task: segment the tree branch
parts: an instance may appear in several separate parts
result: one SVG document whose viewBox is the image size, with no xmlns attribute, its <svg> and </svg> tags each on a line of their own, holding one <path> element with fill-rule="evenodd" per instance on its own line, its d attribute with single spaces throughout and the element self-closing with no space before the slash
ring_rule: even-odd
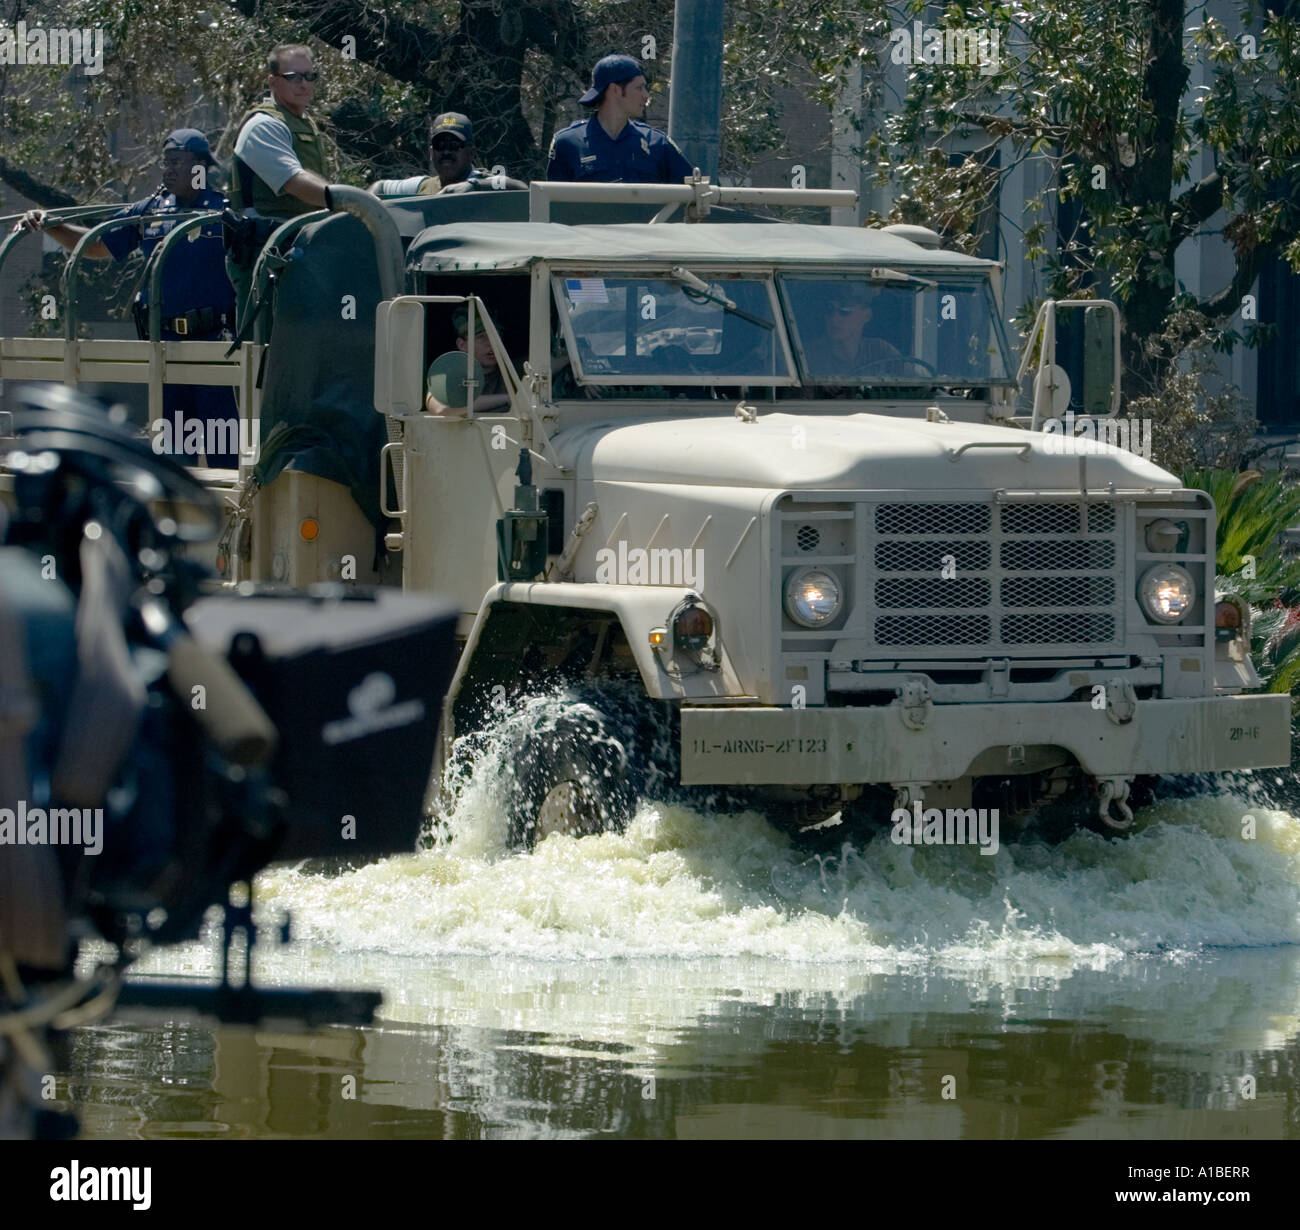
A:
<svg viewBox="0 0 1300 1230">
<path fill-rule="evenodd" d="M 1222 206 L 1225 181 L 1221 172 L 1215 171 L 1175 198 L 1172 231 L 1175 247 L 1189 237 L 1201 224 L 1209 219 Z"/>
<path fill-rule="evenodd" d="M 1276 257 L 1300 232 L 1300 228 L 1279 226 L 1268 240 L 1244 250 L 1237 248 L 1235 274 L 1226 287 L 1219 293 L 1197 303 L 1197 309 L 1212 321 L 1220 321 L 1230 316 L 1241 307 L 1242 301 L 1268 262 Z"/>
<path fill-rule="evenodd" d="M 0 155 L 0 180 L 38 206 L 44 208 L 57 208 L 74 206 L 80 203 L 73 197 L 59 189 L 37 180 L 29 174 L 11 165 L 4 157 Z"/>
<path fill-rule="evenodd" d="M 465 14 L 459 31 L 450 37 L 432 32 L 426 25 L 408 21 L 363 0 L 284 0 L 277 15 L 301 22 L 307 33 L 340 50 L 346 37 L 354 38 L 356 57 L 397 80 L 432 89 L 436 84 L 430 77 L 430 68 L 446 59 L 451 48 L 459 51 L 455 58 L 481 56 L 485 48 L 470 46 L 465 34 Z M 521 17 L 523 41 L 550 51 L 569 51 L 572 40 L 567 35 L 580 24 L 572 0 L 561 0 L 557 3 L 539 5 L 529 3 Z M 226 0 L 232 7 L 251 20 L 259 19 L 260 0 Z"/>
</svg>

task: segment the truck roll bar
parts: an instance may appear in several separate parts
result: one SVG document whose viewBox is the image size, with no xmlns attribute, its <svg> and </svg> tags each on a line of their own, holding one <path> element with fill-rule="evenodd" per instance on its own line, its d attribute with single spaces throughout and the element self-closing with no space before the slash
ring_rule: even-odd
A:
<svg viewBox="0 0 1300 1230">
<path fill-rule="evenodd" d="M 405 268 L 401 237 L 391 213 L 382 205 L 379 199 L 367 191 L 346 185 L 334 184 L 329 187 L 330 196 L 339 211 L 345 211 L 359 218 L 369 232 L 374 243 L 382 300 L 395 299 L 404 290 Z"/>
<path fill-rule="evenodd" d="M 850 190 L 730 187 L 712 184 L 706 177 L 697 177 L 679 184 L 631 184 L 537 181 L 530 184 L 530 222 L 549 222 L 551 202 L 639 202 L 664 205 L 653 221 L 662 222 L 681 205 L 687 206 L 687 221 L 701 220 L 714 205 L 780 205 L 814 207 L 855 207 L 859 194 Z"/>
<path fill-rule="evenodd" d="M 57 222 L 70 222 L 107 213 L 114 213 L 122 209 L 121 205 L 89 206 L 68 207 L 43 211 L 49 216 Z M 14 246 L 26 235 L 39 233 L 11 227 L 0 243 L 0 271 Z M 21 219 L 25 212 L 0 216 L 0 228 Z"/>
</svg>

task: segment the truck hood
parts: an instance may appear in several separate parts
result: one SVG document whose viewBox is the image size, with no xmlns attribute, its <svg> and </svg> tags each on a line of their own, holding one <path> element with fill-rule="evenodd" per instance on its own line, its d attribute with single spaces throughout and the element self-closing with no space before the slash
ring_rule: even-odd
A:
<svg viewBox="0 0 1300 1230">
<path fill-rule="evenodd" d="M 862 413 L 828 417 L 767 412 L 751 423 L 734 418 L 639 419 L 574 426 L 552 438 L 558 452 L 583 480 L 796 489 L 870 489 L 887 490 L 1020 489 L 1079 490 L 1080 456 L 1062 451 L 1076 443 L 1061 436 L 986 425 L 939 423 Z M 1093 490 L 1113 483 L 1117 489 L 1180 487 L 1178 479 L 1133 452 L 1096 443 L 1086 459 L 1086 483 Z M 969 444 L 981 445 L 954 458 L 954 452 Z"/>
</svg>

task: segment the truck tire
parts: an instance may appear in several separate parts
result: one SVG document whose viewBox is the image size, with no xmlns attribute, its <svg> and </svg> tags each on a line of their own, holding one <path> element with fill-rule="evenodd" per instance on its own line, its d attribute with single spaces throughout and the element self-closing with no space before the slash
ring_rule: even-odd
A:
<svg viewBox="0 0 1300 1230">
<path fill-rule="evenodd" d="M 509 846 L 531 850 L 537 842 L 555 833 L 584 836 L 606 831 L 622 831 L 634 813 L 639 793 L 639 780 L 625 746 L 616 735 L 614 723 L 596 707 L 581 702 L 560 715 L 552 725 L 530 731 L 523 739 L 514 763 L 507 798 Z"/>
</svg>

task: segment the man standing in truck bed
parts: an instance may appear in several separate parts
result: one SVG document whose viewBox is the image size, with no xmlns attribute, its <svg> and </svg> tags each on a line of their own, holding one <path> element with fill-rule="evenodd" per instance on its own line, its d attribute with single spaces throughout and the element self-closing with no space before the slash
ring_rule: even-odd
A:
<svg viewBox="0 0 1300 1230">
<path fill-rule="evenodd" d="M 207 183 L 208 172 L 216 165 L 206 137 L 196 129 L 182 128 L 170 132 L 163 145 L 162 183 L 158 191 L 121 209 L 114 218 L 140 221 L 111 229 L 84 249 L 88 258 L 122 261 L 139 248 L 148 263 L 132 311 L 140 339 L 148 339 L 149 286 L 155 252 L 176 224 L 164 215 L 202 210 L 221 211 L 227 200 Z M 235 324 L 234 294 L 223 267 L 221 226 L 215 223 L 190 234 L 190 240 L 171 250 L 161 275 L 161 316 L 159 341 L 211 341 L 228 339 Z M 203 423 L 207 465 L 234 469 L 238 464 L 238 415 L 233 392 L 229 387 L 170 383 L 163 386 L 163 419 L 176 434 L 171 437 L 187 462 L 197 462 L 197 454 L 180 450 L 187 422 Z M 76 224 L 49 222 L 44 210 L 34 209 L 25 214 L 18 227 L 42 231 L 71 252 L 90 228 Z"/>
<path fill-rule="evenodd" d="M 461 112 L 443 112 L 433 120 L 431 144 L 435 175 L 378 180 L 370 185 L 369 191 L 380 197 L 451 194 L 482 190 L 527 190 L 527 184 L 504 174 L 493 174 L 486 169 L 474 166 L 475 154 L 473 127 L 468 117 Z"/>
<path fill-rule="evenodd" d="M 226 264 L 237 293 L 240 327 L 245 321 L 255 259 L 266 237 L 287 218 L 332 206 L 325 177 L 325 155 L 321 133 L 306 111 L 313 98 L 317 76 L 310 48 L 301 44 L 280 44 L 273 48 L 268 57 L 269 98 L 249 109 L 243 117 L 236 143 L 230 199 L 234 211 L 258 222 L 254 241 L 232 252 Z"/>
<path fill-rule="evenodd" d="M 578 120 L 553 136 L 546 178 L 553 181 L 645 183 L 679 183 L 692 176 L 692 167 L 666 134 L 641 122 L 651 96 L 640 63 L 628 55 L 610 55 L 599 61 L 593 72 L 593 85 L 579 100 L 583 106 L 597 108 L 587 120 Z"/>
</svg>

